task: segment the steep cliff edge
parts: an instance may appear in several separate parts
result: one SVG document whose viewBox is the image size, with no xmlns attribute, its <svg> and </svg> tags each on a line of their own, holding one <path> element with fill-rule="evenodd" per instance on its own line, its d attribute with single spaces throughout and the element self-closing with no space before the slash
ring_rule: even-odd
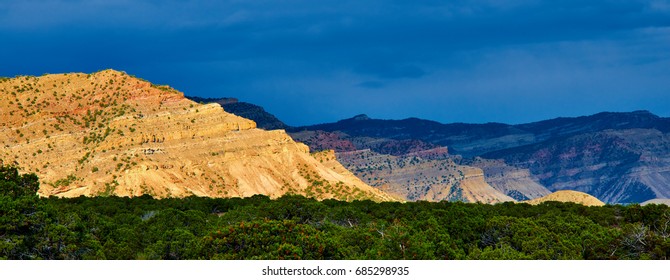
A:
<svg viewBox="0 0 670 280">
<path fill-rule="evenodd" d="M 16 163 L 27 171 L 37 173 L 42 183 L 39 193 L 45 196 L 55 195 L 64 197 L 105 195 L 136 196 L 147 194 L 157 197 L 181 197 L 191 195 L 219 197 L 248 196 L 259 194 L 277 197 L 287 193 L 295 193 L 317 198 L 393 200 L 394 198 L 367 185 L 348 172 L 337 172 L 321 163 L 310 154 L 307 146 L 294 142 L 283 130 L 267 131 L 258 129 L 253 121 L 227 113 L 217 104 L 202 105 L 184 98 L 183 94 L 167 86 L 158 86 L 115 70 L 106 70 L 92 74 L 60 74 L 37 77 L 17 77 L 0 81 L 0 158 L 5 164 Z"/>
</svg>

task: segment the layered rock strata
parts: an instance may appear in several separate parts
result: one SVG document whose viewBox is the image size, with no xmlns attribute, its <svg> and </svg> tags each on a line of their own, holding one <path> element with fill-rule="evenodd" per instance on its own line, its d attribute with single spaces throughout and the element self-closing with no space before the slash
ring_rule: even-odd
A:
<svg viewBox="0 0 670 280">
<path fill-rule="evenodd" d="M 484 179 L 484 174 L 481 169 L 457 164 L 448 158 L 430 159 L 437 152 L 425 151 L 399 156 L 395 156 L 377 153 L 370 150 L 357 150 L 359 151 L 337 153 L 338 160 L 350 171 L 370 185 L 386 192 L 400 196 L 408 200 L 451 201 L 494 203 L 513 201 L 512 198 L 491 187 Z"/>
<path fill-rule="evenodd" d="M 180 197 L 192 195 L 218 197 L 242 197 L 260 194 L 277 197 L 287 193 L 301 194 L 320 199 L 333 198 L 347 200 L 357 199 L 390 200 L 394 198 L 367 185 L 340 166 L 326 166 L 310 154 L 307 146 L 293 141 L 283 130 L 265 131 L 257 128 L 253 121 L 227 113 L 217 104 L 202 105 L 184 98 L 183 94 L 167 86 L 158 86 L 115 70 L 107 70 L 91 74 L 63 74 L 3 79 L 0 83 L 0 157 L 5 164 L 17 164 L 26 171 L 37 173 L 41 181 L 40 195 L 65 197 L 106 195 L 137 196 L 147 194 L 157 197 Z"/>
</svg>

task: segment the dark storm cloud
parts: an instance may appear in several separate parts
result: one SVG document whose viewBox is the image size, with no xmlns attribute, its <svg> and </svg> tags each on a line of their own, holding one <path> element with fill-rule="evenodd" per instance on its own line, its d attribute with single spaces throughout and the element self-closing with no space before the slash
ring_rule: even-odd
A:
<svg viewBox="0 0 670 280">
<path fill-rule="evenodd" d="M 522 122 L 553 116 L 587 114 L 602 110 L 648 109 L 667 116 L 670 105 L 663 97 L 670 89 L 670 57 L 670 5 L 668 1 L 223 1 L 29 0 L 0 2 L 0 59 L 0 76 L 76 71 L 89 72 L 107 68 L 116 68 L 161 84 L 170 84 L 190 95 L 215 96 L 234 96 L 263 106 L 291 124 L 304 124 L 334 120 L 365 111 L 373 117 L 398 118 L 414 116 L 447 121 L 487 121 Z"/>
</svg>

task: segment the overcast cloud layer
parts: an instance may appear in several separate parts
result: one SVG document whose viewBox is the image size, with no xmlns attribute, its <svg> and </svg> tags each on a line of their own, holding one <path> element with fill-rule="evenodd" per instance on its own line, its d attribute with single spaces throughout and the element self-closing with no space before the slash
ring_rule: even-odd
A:
<svg viewBox="0 0 670 280">
<path fill-rule="evenodd" d="M 663 116 L 670 116 L 670 1 L 305 1 L 235 1 L 29 0 L 27 1 L 0 1 L 0 76 L 69 72 L 91 72 L 112 67 L 160 84 L 168 84 L 187 94 L 205 97 L 233 97 L 262 106 L 289 124 L 300 125 L 334 121 L 361 113 L 377 118 L 417 117 L 445 122 L 494 122 L 520 123 L 561 116 L 575 116 L 607 111 L 627 111 L 646 109 Z"/>
</svg>

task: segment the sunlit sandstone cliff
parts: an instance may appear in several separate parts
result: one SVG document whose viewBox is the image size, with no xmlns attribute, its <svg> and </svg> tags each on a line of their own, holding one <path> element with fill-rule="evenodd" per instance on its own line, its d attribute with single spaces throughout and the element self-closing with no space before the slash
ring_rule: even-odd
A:
<svg viewBox="0 0 670 280">
<path fill-rule="evenodd" d="M 341 167 L 326 166 L 310 154 L 307 146 L 295 142 L 282 130 L 266 131 L 257 129 L 254 122 L 225 112 L 218 104 L 201 105 L 184 98 L 182 93 L 167 86 L 158 86 L 118 71 L 106 70 L 92 74 L 61 74 L 32 77 L 25 76 L 0 80 L 0 159 L 6 164 L 18 164 L 24 171 L 37 173 L 42 183 L 39 193 L 44 196 L 54 195 L 63 197 L 108 195 L 133 196 L 147 194 L 157 197 L 180 197 L 192 195 L 219 197 L 248 196 L 259 194 L 277 197 L 287 193 L 301 194 L 317 198 L 395 200 L 390 196 L 367 185 Z"/>
</svg>

